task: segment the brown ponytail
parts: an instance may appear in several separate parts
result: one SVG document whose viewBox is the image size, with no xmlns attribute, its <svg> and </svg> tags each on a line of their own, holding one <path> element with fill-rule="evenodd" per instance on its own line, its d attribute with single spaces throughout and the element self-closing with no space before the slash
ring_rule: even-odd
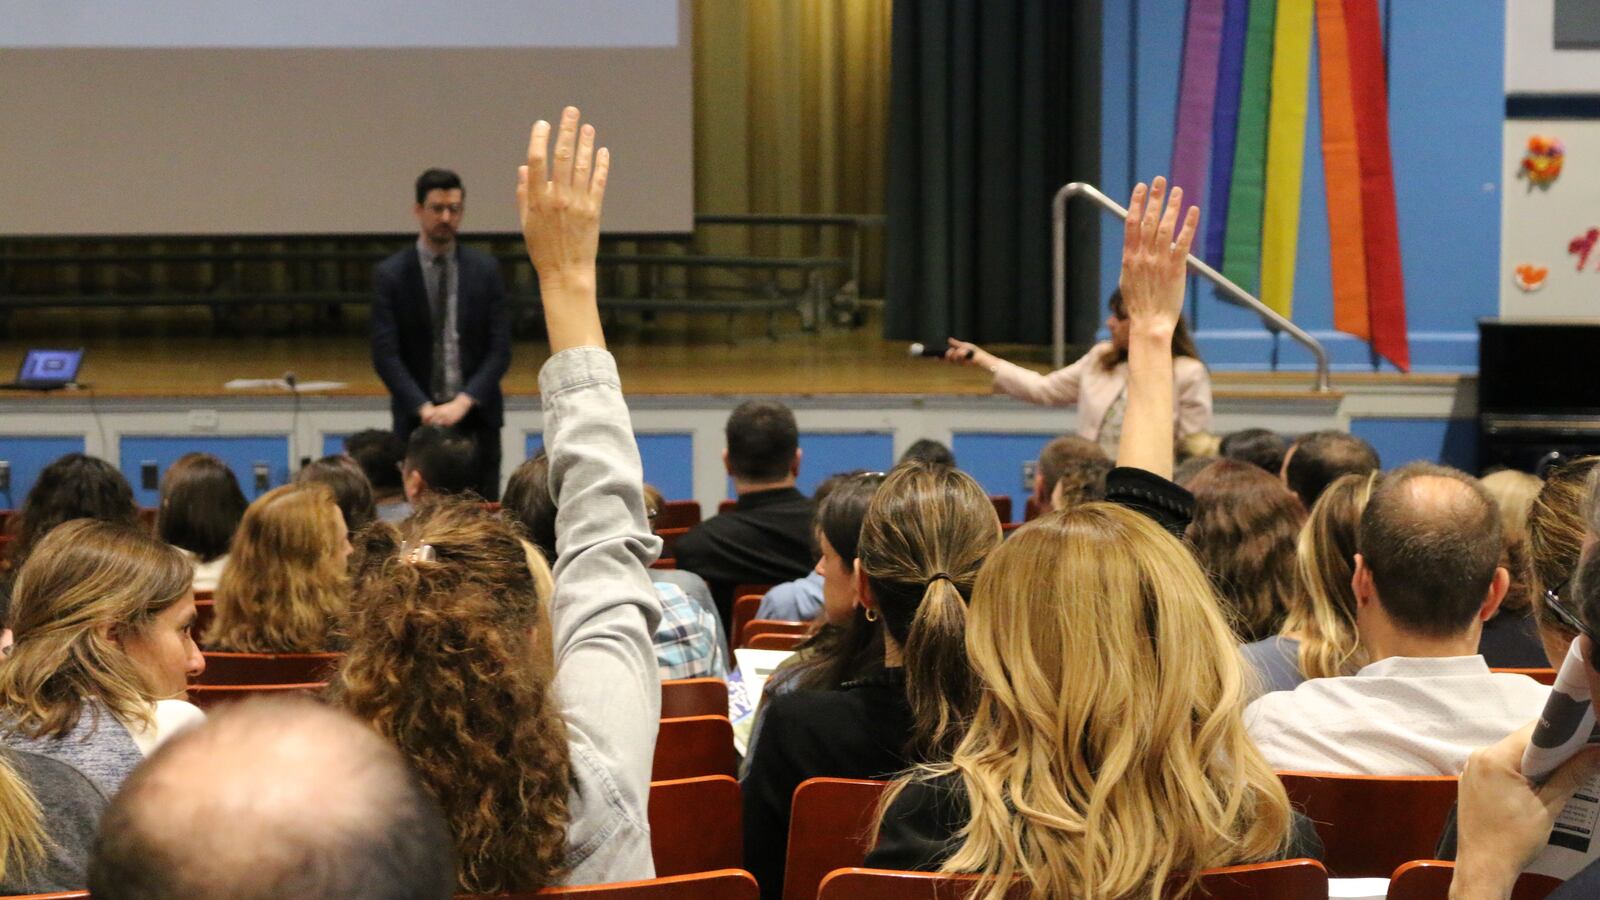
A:
<svg viewBox="0 0 1600 900">
<path fill-rule="evenodd" d="M 962 735 L 976 694 L 965 650 L 966 603 L 982 562 L 1000 543 L 1001 531 L 993 506 L 980 486 L 965 472 L 910 462 L 892 472 L 872 500 L 863 524 L 858 555 L 887 633 L 902 649 L 908 698 L 913 714 L 912 754 L 930 760 L 947 759 Z"/>
</svg>

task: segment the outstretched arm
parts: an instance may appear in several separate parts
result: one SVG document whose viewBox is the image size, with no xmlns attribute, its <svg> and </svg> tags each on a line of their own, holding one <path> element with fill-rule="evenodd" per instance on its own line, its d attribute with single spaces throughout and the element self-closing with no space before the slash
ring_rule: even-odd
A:
<svg viewBox="0 0 1600 900">
<path fill-rule="evenodd" d="M 1191 206 L 1179 232 L 1176 223 L 1182 199 L 1182 188 L 1174 188 L 1165 208 L 1166 180 L 1157 176 L 1148 192 L 1143 182 L 1135 187 L 1126 220 L 1120 288 L 1130 322 L 1129 331 L 1127 403 L 1117 459 L 1118 465 L 1145 470 L 1170 480 L 1173 470 L 1173 378 L 1172 337 L 1182 311 L 1186 274 L 1186 260 L 1198 223 L 1199 209 Z"/>
</svg>

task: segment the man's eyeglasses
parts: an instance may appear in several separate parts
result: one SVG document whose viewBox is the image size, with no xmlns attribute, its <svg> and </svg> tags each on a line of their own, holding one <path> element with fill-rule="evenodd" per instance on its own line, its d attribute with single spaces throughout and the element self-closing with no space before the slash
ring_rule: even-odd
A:
<svg viewBox="0 0 1600 900">
<path fill-rule="evenodd" d="M 1592 629 L 1586 625 L 1580 616 L 1559 595 L 1568 588 L 1572 580 L 1570 576 L 1553 589 L 1547 589 L 1544 593 L 1544 600 L 1551 613 L 1558 619 L 1565 628 L 1579 634 L 1589 637 L 1592 642 L 1600 643 Z"/>
</svg>

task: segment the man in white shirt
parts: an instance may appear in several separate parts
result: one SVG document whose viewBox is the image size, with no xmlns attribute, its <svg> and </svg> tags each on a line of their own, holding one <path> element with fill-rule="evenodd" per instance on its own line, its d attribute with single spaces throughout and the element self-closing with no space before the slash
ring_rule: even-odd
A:
<svg viewBox="0 0 1600 900">
<path fill-rule="evenodd" d="M 1373 494 L 1360 523 L 1352 584 L 1357 601 L 1356 622 L 1362 644 L 1372 662 L 1352 676 L 1308 680 L 1292 691 L 1269 693 L 1251 704 L 1245 713 L 1246 726 L 1271 765 L 1280 770 L 1399 776 L 1457 775 L 1471 751 L 1499 740 L 1540 715 L 1549 689 L 1522 675 L 1492 674 L 1477 649 L 1482 623 L 1494 615 L 1507 590 L 1510 575 L 1499 564 L 1502 536 L 1495 502 L 1474 478 L 1446 467 L 1414 463 L 1394 472 Z"/>
</svg>

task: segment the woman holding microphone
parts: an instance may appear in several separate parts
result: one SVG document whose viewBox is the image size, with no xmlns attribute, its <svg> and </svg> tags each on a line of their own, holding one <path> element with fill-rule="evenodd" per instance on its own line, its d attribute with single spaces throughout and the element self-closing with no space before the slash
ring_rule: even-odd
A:
<svg viewBox="0 0 1600 900">
<path fill-rule="evenodd" d="M 1038 405 L 1079 407 L 1077 434 L 1098 444 L 1114 457 L 1120 437 L 1126 402 L 1129 321 L 1118 289 L 1109 297 L 1110 314 L 1106 321 L 1112 339 L 1098 343 L 1072 365 L 1044 375 L 996 357 L 974 344 L 950 338 L 945 361 L 984 368 L 994 376 L 994 390 Z M 1177 439 L 1209 429 L 1212 415 L 1212 392 L 1209 377 L 1182 316 L 1171 338 L 1174 367 L 1174 420 Z"/>
</svg>

